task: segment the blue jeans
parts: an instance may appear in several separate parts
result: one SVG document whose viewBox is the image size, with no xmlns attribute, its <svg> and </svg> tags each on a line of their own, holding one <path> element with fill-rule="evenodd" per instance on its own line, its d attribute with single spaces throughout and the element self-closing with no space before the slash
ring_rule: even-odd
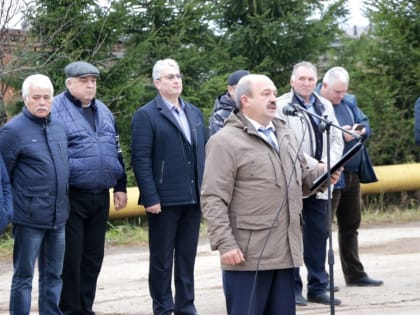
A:
<svg viewBox="0 0 420 315">
<path fill-rule="evenodd" d="M 35 261 L 38 257 L 39 281 L 39 297 L 38 301 L 39 309 L 39 313 L 45 315 L 58 315 L 62 313 L 59 307 L 59 302 L 62 286 L 61 275 L 64 255 L 65 241 L 65 227 L 63 226 L 56 229 L 44 229 L 27 227 L 27 226 L 16 225 L 13 227 L 14 243 L 13 257 L 14 271 L 12 281 L 10 299 L 10 315 L 21 315 L 30 314 L 32 285 Z"/>
</svg>

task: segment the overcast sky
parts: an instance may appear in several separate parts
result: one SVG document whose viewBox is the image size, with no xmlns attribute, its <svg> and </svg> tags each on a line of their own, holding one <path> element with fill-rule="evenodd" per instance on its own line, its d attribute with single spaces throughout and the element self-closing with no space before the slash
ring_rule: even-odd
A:
<svg viewBox="0 0 420 315">
<path fill-rule="evenodd" d="M 348 0 L 347 3 L 349 8 L 350 14 L 350 19 L 345 23 L 351 26 L 357 25 L 358 26 L 365 26 L 369 24 L 369 22 L 362 14 L 362 12 L 363 0 Z"/>
<path fill-rule="evenodd" d="M 353 25 L 361 26 L 365 26 L 369 24 L 367 19 L 361 15 L 363 14 L 362 13 L 361 8 L 363 5 L 364 0 L 347 0 L 347 3 L 350 13 L 349 19 L 345 24 L 349 26 L 355 26 Z M 17 15 L 15 19 L 9 23 L 9 27 L 14 28 L 21 28 L 20 23 L 18 16 Z M 11 1 L 13 2 L 11 3 L 18 3 L 22 0 L 6 0 L 5 2 L 6 4 Z M 105 3 L 108 1 L 104 0 L 98 0 L 99 3 Z"/>
</svg>

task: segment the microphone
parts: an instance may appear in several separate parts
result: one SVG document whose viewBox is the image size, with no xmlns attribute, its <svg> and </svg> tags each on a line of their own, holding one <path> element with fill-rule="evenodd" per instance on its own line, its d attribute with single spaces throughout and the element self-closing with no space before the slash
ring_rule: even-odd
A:
<svg viewBox="0 0 420 315">
<path fill-rule="evenodd" d="M 290 105 L 290 104 L 283 107 L 282 111 L 284 115 L 289 116 L 293 116 L 302 117 L 302 113 L 297 109 L 295 105 Z"/>
</svg>

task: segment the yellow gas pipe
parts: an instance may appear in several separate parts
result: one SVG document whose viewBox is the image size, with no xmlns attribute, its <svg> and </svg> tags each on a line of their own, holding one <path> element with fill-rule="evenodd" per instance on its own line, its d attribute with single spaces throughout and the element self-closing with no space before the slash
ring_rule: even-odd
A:
<svg viewBox="0 0 420 315">
<path fill-rule="evenodd" d="M 127 193 L 128 199 L 126 208 L 116 211 L 113 204 L 113 189 L 110 190 L 110 197 L 111 203 L 110 201 L 111 206 L 109 216 L 110 219 L 115 219 L 132 217 L 145 216 L 145 210 L 143 206 L 138 206 L 139 191 L 137 187 L 127 187 Z"/>
<path fill-rule="evenodd" d="M 378 166 L 374 168 L 379 181 L 375 183 L 367 184 L 361 184 L 362 194 L 370 194 L 392 192 L 412 191 L 420 189 L 420 163 L 411 163 L 409 164 L 402 164 L 394 165 Z"/>
<path fill-rule="evenodd" d="M 362 194 L 369 194 L 406 191 L 411 191 L 420 189 L 420 163 L 413 163 L 409 164 L 405 164 L 381 166 L 377 166 L 374 168 L 379 181 L 375 183 L 361 185 Z M 139 192 L 137 187 L 127 187 L 128 200 L 127 207 L 124 209 L 117 211 L 113 208 L 113 203 L 111 202 L 110 219 L 114 219 L 131 217 L 144 216 L 145 212 L 144 207 L 138 205 Z M 110 191 L 111 197 L 111 201 L 113 201 L 112 190 Z"/>
</svg>

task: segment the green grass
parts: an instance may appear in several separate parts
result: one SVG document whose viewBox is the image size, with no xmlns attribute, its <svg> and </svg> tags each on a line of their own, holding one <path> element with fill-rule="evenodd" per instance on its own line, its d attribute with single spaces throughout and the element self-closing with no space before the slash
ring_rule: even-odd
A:
<svg viewBox="0 0 420 315">
<path fill-rule="evenodd" d="M 146 245 L 148 237 L 148 225 L 144 224 L 137 225 L 129 223 L 114 225 L 111 221 L 108 224 L 108 230 L 106 233 L 106 244 L 111 245 L 128 245 L 135 244 Z"/>
<path fill-rule="evenodd" d="M 0 260 L 3 260 L 11 257 L 13 248 L 13 239 L 11 235 L 10 226 L 6 231 L 0 238 Z"/>
<path fill-rule="evenodd" d="M 377 224 L 402 223 L 420 221 L 420 209 L 413 209 L 401 210 L 398 208 L 390 209 L 386 211 L 381 211 L 374 209 L 371 208 L 364 210 L 362 217 L 362 224 L 374 225 Z"/>
</svg>

